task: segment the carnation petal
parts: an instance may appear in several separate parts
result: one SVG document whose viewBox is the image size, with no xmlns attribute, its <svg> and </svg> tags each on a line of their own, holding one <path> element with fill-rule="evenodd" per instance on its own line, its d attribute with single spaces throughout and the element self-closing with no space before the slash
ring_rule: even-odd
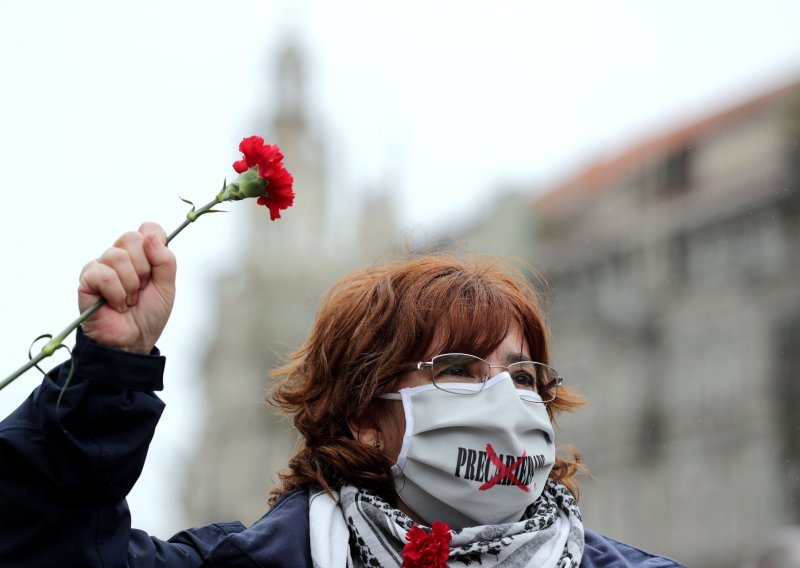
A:
<svg viewBox="0 0 800 568">
<path fill-rule="evenodd" d="M 263 148 L 265 147 L 263 138 L 258 136 L 252 136 L 242 140 L 239 145 L 239 150 L 243 153 L 247 168 L 253 167 L 259 163 Z"/>
<path fill-rule="evenodd" d="M 283 164 L 284 156 L 277 145 L 271 145 L 265 144 L 263 138 L 258 136 L 252 136 L 242 140 L 238 146 L 244 157 L 233 164 L 234 169 L 241 174 L 248 170 L 257 166 L 257 176 L 266 181 L 266 192 L 258 196 L 258 204 L 266 206 L 270 211 L 270 218 L 274 220 L 280 218 L 280 211 L 293 205 L 295 195 L 292 189 L 294 181 L 293 177 L 285 168 Z"/>
</svg>

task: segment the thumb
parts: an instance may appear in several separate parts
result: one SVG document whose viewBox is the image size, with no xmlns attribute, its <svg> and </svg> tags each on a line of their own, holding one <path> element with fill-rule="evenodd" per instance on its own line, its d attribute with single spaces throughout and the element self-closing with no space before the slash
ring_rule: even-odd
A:
<svg viewBox="0 0 800 568">
<path fill-rule="evenodd" d="M 160 286 L 166 285 L 171 287 L 174 286 L 176 275 L 176 260 L 174 254 L 166 245 L 166 236 L 162 229 L 158 231 L 146 231 L 143 246 L 145 255 L 151 266 L 151 270 L 150 279 Z"/>
<path fill-rule="evenodd" d="M 176 260 L 174 255 L 164 243 L 160 242 L 156 235 L 149 235 L 145 237 L 144 250 L 146 256 L 151 265 L 151 280 L 159 285 L 173 285 L 176 277 Z"/>
</svg>

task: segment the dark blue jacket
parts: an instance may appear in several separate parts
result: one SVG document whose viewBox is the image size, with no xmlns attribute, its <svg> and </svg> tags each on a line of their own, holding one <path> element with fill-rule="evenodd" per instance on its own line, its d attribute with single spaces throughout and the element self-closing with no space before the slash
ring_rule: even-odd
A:
<svg viewBox="0 0 800 568">
<path fill-rule="evenodd" d="M 164 542 L 131 527 L 129 510 L 125 498 L 141 472 L 152 436 L 165 404 L 153 393 L 161 389 L 165 359 L 156 352 L 149 356 L 130 354 L 102 346 L 79 334 L 74 351 L 75 374 L 57 409 L 57 398 L 66 378 L 68 365 L 58 366 L 17 410 L 0 423 L 0 567 L 202 567 L 311 567 L 307 491 L 298 489 L 287 494 L 258 521 L 248 528 L 237 522 L 218 523 L 183 531 Z M 582 567 L 644 567 L 681 566 L 673 561 L 646 553 L 588 530 Z"/>
</svg>

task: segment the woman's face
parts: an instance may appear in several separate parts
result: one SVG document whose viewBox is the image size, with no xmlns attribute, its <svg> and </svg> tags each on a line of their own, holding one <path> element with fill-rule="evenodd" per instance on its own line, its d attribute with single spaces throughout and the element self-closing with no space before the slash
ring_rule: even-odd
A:
<svg viewBox="0 0 800 568">
<path fill-rule="evenodd" d="M 370 440 L 361 440 L 371 444 L 376 441 L 380 443 L 381 451 L 395 463 L 400 453 L 406 425 L 401 401 L 390 401 L 390 412 L 379 417 L 379 430 L 367 435 L 375 436 Z M 490 378 L 504 370 L 493 366 L 499 366 L 505 367 L 521 358 L 530 360 L 530 350 L 519 326 L 515 324 L 510 329 L 502 342 L 494 352 L 484 358 L 493 367 L 490 372 Z M 428 384 L 432 381 L 428 367 L 420 370 L 409 372 L 400 376 L 394 390 Z M 445 347 L 441 352 L 449 352 Z"/>
</svg>

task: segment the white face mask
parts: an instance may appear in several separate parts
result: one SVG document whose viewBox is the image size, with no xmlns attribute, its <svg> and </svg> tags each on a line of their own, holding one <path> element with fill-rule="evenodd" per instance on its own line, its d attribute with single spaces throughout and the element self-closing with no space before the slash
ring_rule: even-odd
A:
<svg viewBox="0 0 800 568">
<path fill-rule="evenodd" d="M 399 393 L 383 394 L 380 398 L 402 400 L 406 425 L 401 451 L 393 470 L 395 488 L 404 503 L 427 522 L 444 521 L 454 528 L 515 522 L 540 495 L 555 460 L 554 432 L 544 404 L 522 400 L 521 395 L 531 398 L 531 391 L 517 391 L 509 372 L 502 372 L 487 381 L 482 391 L 475 394 L 455 394 L 443 391 L 432 384 L 400 389 Z M 478 390 L 480 385 L 451 385 L 469 392 Z"/>
</svg>

